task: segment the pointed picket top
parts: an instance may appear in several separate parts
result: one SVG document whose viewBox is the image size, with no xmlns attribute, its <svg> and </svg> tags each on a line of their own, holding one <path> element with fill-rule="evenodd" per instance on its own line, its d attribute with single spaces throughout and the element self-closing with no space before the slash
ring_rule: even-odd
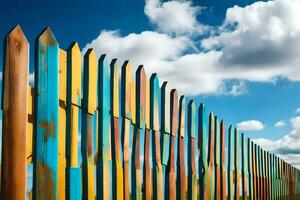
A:
<svg viewBox="0 0 300 200">
<path fill-rule="evenodd" d="M 110 92 L 110 67 L 109 65 L 105 54 L 101 55 L 98 61 L 98 80 L 99 78 L 98 85 L 98 101 L 99 109 L 103 111 L 105 114 L 109 114 L 110 108 L 110 97 L 111 99 Z"/>
<path fill-rule="evenodd" d="M 21 48 L 25 49 L 24 46 L 29 46 L 28 40 L 27 39 L 20 25 L 16 25 L 7 36 L 7 40 L 10 45 L 11 48 L 13 44 L 16 48 L 21 49 Z"/>
<path fill-rule="evenodd" d="M 136 73 L 136 123 L 139 128 L 144 128 L 145 126 L 145 111 L 146 97 L 145 93 L 146 87 L 146 81 L 147 79 L 144 67 L 142 66 L 144 65 L 140 65 L 137 70 Z"/>
<path fill-rule="evenodd" d="M 97 109 L 97 63 L 95 51 L 92 49 L 88 49 L 84 56 L 84 82 L 83 84 L 84 88 L 84 92 L 83 96 L 84 106 L 87 110 L 88 113 L 93 114 L 94 114 Z"/>
<path fill-rule="evenodd" d="M 119 113 L 119 69 L 116 63 L 117 61 L 117 59 L 112 59 L 111 63 L 110 64 L 110 79 L 111 85 L 110 83 L 111 97 L 111 112 L 114 117 L 118 117 L 120 116 Z"/>
<path fill-rule="evenodd" d="M 226 157 L 225 153 L 226 143 L 226 133 L 224 121 L 222 119 L 220 127 L 220 135 L 221 151 L 221 163 L 223 167 L 225 167 Z"/>
<path fill-rule="evenodd" d="M 190 100 L 188 106 L 188 133 L 190 137 L 195 139 L 196 137 L 196 108 L 195 104 L 193 100 Z"/>
<path fill-rule="evenodd" d="M 158 77 L 156 73 L 155 73 L 151 75 L 150 80 L 150 128 L 156 131 L 159 131 L 159 112 L 160 94 L 160 90 Z"/>
<path fill-rule="evenodd" d="M 146 97 L 145 112 L 145 118 L 146 128 L 149 129 L 150 129 L 150 80 L 148 79 L 146 79 L 146 88 L 145 93 Z"/>
<path fill-rule="evenodd" d="M 81 65 L 82 63 L 81 58 L 81 54 L 79 46 L 77 42 L 73 42 L 68 49 L 67 54 L 67 74 L 68 72 L 67 79 L 68 84 L 67 93 L 67 100 L 68 104 L 73 104 L 79 106 L 81 105 L 81 97 L 82 99 L 81 90 L 81 73 L 82 69 Z"/>
<path fill-rule="evenodd" d="M 207 129 L 207 125 L 206 112 L 205 105 L 202 103 L 201 103 L 198 110 L 198 124 L 199 130 L 198 141 L 198 145 L 200 157 L 200 163 L 204 165 L 203 166 L 205 169 L 207 166 L 207 160 L 208 150 L 207 145 L 208 147 L 208 142 L 207 137 L 208 139 Z"/>
<path fill-rule="evenodd" d="M 47 27 L 40 35 L 38 39 L 40 44 L 45 47 L 45 46 L 49 45 L 50 46 L 54 46 L 58 44 L 58 43 L 50 27 Z"/>
<path fill-rule="evenodd" d="M 171 129 L 171 133 L 174 137 L 176 135 L 178 127 L 178 96 L 177 91 L 176 89 L 172 89 L 171 94 L 171 100 L 170 104 L 171 108 L 170 113 L 171 118 L 170 121 Z"/>
<path fill-rule="evenodd" d="M 215 151 L 215 161 L 216 165 L 220 166 L 221 159 L 220 154 L 221 153 L 220 148 L 220 124 L 217 116 L 215 116 L 214 120 L 214 124 L 215 140 L 214 149 Z"/>
<path fill-rule="evenodd" d="M 128 118 L 126 119 L 131 119 L 132 114 L 131 111 L 131 102 L 132 90 L 131 86 L 133 81 L 132 80 L 132 66 L 131 64 L 127 59 L 122 66 L 122 70 L 121 79 L 122 79 L 121 84 L 121 100 L 122 104 L 121 108 L 122 116 Z"/>
<path fill-rule="evenodd" d="M 178 131 L 180 136 L 183 137 L 185 136 L 185 112 L 186 104 L 186 100 L 184 95 L 183 94 L 180 98 L 179 103 L 179 124 Z"/>
<path fill-rule="evenodd" d="M 215 161 L 214 156 L 214 144 L 215 140 L 214 135 L 215 130 L 214 129 L 214 115 L 211 111 L 209 118 L 209 142 L 208 149 L 209 147 L 208 156 L 208 163 L 209 165 L 213 165 Z"/>
<path fill-rule="evenodd" d="M 167 82 L 166 80 L 165 82 L 163 82 L 161 89 L 161 123 L 161 127 L 162 131 L 166 133 L 170 133 L 170 93 Z"/>
<path fill-rule="evenodd" d="M 232 125 L 230 125 L 229 130 L 229 134 L 228 151 L 228 155 L 229 163 L 228 167 L 229 165 L 229 170 L 234 170 L 235 160 L 234 161 L 235 157 L 234 152 L 235 152 L 234 150 L 235 144 L 234 133 L 234 129 Z"/>
</svg>

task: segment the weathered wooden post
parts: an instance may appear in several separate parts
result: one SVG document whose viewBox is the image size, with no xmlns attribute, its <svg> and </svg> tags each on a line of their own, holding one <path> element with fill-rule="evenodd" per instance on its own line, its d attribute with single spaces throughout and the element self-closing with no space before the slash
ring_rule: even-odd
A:
<svg viewBox="0 0 300 200">
<path fill-rule="evenodd" d="M 146 97 L 145 93 L 146 87 L 146 82 L 147 78 L 145 72 L 143 65 L 139 66 L 136 72 L 136 123 L 134 128 L 133 151 L 132 150 L 133 154 L 134 163 L 132 166 L 132 199 L 137 200 L 141 199 L 142 197 L 142 182 L 140 160 L 140 141 L 141 131 L 146 128 L 145 127 L 145 111 Z"/>
<path fill-rule="evenodd" d="M 200 106 L 198 112 L 198 118 L 199 128 L 198 130 L 199 134 L 198 138 L 199 138 L 198 142 L 199 156 L 199 187 L 200 199 L 203 200 L 208 200 L 209 198 L 209 192 L 208 171 L 208 147 L 208 142 L 207 137 L 208 139 L 207 130 L 207 126 L 206 113 L 204 104 L 200 104 Z"/>
<path fill-rule="evenodd" d="M 234 182 L 235 158 L 235 150 L 234 152 L 235 147 L 234 130 L 232 126 L 229 127 L 228 136 L 229 136 L 228 143 L 228 198 L 229 200 L 233 200 L 234 198 Z"/>
<path fill-rule="evenodd" d="M 159 81 L 157 75 L 158 74 L 152 74 L 150 78 L 150 127 L 153 131 L 153 145 L 152 147 L 154 155 L 153 160 L 153 167 L 155 168 L 153 171 L 153 187 L 154 185 L 153 191 L 153 195 L 154 199 L 163 199 L 164 195 L 163 190 L 163 175 L 161 161 L 160 135 L 159 129 L 160 131 L 159 122 L 160 122 L 159 117 L 159 112 L 160 92 Z"/>
<path fill-rule="evenodd" d="M 61 199 L 66 199 L 66 132 L 67 134 L 66 127 L 67 118 L 66 107 L 66 100 L 67 72 L 67 54 L 64 50 L 60 49 L 59 56 L 59 116 L 58 149 L 58 198 Z"/>
<path fill-rule="evenodd" d="M 161 110 L 160 114 L 161 118 L 161 125 L 162 143 L 161 147 L 162 159 L 163 178 L 164 180 L 164 198 L 167 199 L 169 198 L 168 185 L 169 180 L 168 182 L 167 168 L 169 159 L 170 149 L 170 93 L 167 82 L 166 81 L 162 84 L 161 91 Z"/>
<path fill-rule="evenodd" d="M 150 159 L 150 146 L 151 137 L 150 128 L 150 83 L 148 79 L 146 81 L 146 89 L 145 93 L 146 97 L 145 114 L 145 122 L 146 126 L 145 131 L 145 138 L 144 147 L 145 145 L 144 152 L 144 161 L 143 180 L 143 199 L 152 199 L 152 195 L 153 189 L 152 185 L 153 185 L 152 179 L 152 175 Z"/>
<path fill-rule="evenodd" d="M 98 119 L 98 129 L 99 133 L 98 142 L 98 148 L 99 156 L 98 154 L 97 173 L 97 200 L 107 200 L 111 199 L 111 188 L 110 165 L 111 161 L 110 144 L 111 129 L 110 118 L 110 74 L 110 68 L 105 55 L 101 55 L 98 61 L 98 102 L 99 106 L 98 111 L 99 116 Z"/>
<path fill-rule="evenodd" d="M 252 155 L 252 163 L 253 179 L 253 199 L 257 200 L 255 199 L 257 199 L 257 186 L 258 188 L 257 179 L 257 168 L 256 161 L 257 163 L 256 156 L 256 145 L 252 142 L 251 141 Z"/>
<path fill-rule="evenodd" d="M 234 169 L 235 173 L 235 200 L 240 200 L 240 168 L 240 158 L 241 160 L 240 153 L 240 134 L 236 127 L 235 129 L 235 171 Z"/>
<path fill-rule="evenodd" d="M 178 95 L 176 89 L 172 89 L 171 94 L 171 102 L 170 106 L 171 110 L 170 109 L 171 114 L 170 117 L 171 132 L 170 147 L 170 151 L 168 169 L 168 179 L 169 183 L 168 185 L 169 199 L 176 199 L 177 194 L 176 193 L 176 183 L 175 164 L 176 166 L 175 159 L 175 140 L 176 134 L 178 130 Z"/>
<path fill-rule="evenodd" d="M 220 138 L 221 140 L 220 131 L 220 124 L 218 119 L 216 115 L 215 118 L 214 122 L 215 138 L 214 148 L 215 164 L 215 172 L 214 170 L 215 176 L 215 200 L 220 200 L 221 198 L 221 170 L 220 166 L 221 158 L 221 149 Z"/>
<path fill-rule="evenodd" d="M 221 124 L 220 130 L 221 132 L 221 200 L 226 200 L 227 198 L 227 191 L 226 170 L 226 156 L 225 152 L 226 144 L 226 133 L 224 121 L 222 119 Z"/>
<path fill-rule="evenodd" d="M 34 167 L 34 199 L 58 199 L 58 134 L 59 124 L 58 120 L 59 116 L 59 88 L 58 90 L 59 82 L 59 46 L 50 28 L 47 28 L 40 36 L 37 41 L 37 62 L 35 72 L 35 107 L 36 111 L 35 128 L 35 144 Z"/>
<path fill-rule="evenodd" d="M 82 127 L 81 148 L 82 156 L 83 194 L 83 199 L 95 199 L 95 190 L 94 186 L 95 178 L 94 172 L 95 170 L 94 165 L 95 147 L 96 143 L 95 139 L 97 122 L 97 85 L 98 77 L 97 73 L 98 69 L 97 66 L 97 62 L 95 53 L 93 49 L 89 49 L 86 53 L 84 57 L 84 69 L 83 92 L 83 100 L 82 123 Z"/>
<path fill-rule="evenodd" d="M 123 161 L 124 181 L 123 185 L 124 191 L 124 200 L 129 200 L 130 198 L 130 131 L 131 123 L 130 121 L 133 114 L 132 111 L 132 101 L 133 97 L 132 90 L 133 86 L 132 73 L 132 69 L 131 65 L 129 61 L 125 61 L 122 67 L 122 75 L 121 80 L 122 78 L 121 99 L 122 105 L 121 110 L 123 121 L 123 125 L 122 129 L 123 135 Z"/>
<path fill-rule="evenodd" d="M 248 172 L 248 177 L 249 193 L 249 200 L 254 200 L 254 189 L 253 189 L 254 187 L 253 176 L 254 178 L 253 173 L 253 168 L 252 161 L 253 163 L 252 147 L 252 143 L 249 137 L 247 140 L 247 154 L 248 160 L 247 158 Z"/>
<path fill-rule="evenodd" d="M 190 100 L 189 104 L 188 105 L 188 136 L 189 134 L 188 147 L 188 199 L 195 200 L 197 199 L 197 181 L 196 162 L 196 155 L 195 151 L 196 139 L 196 109 L 195 104 L 193 100 Z"/>
<path fill-rule="evenodd" d="M 0 179 L 1 183 L 1 199 L 14 199 L 19 200 L 26 199 L 26 169 L 27 166 L 26 161 L 26 150 L 27 128 L 28 115 L 27 114 L 27 94 L 29 62 L 28 60 L 29 56 L 29 44 L 19 25 L 10 32 L 6 39 L 5 59 L 5 63 L 3 75 L 4 77 L 2 89 L 3 93 L 2 105 L 3 115 L 2 150 L 2 169 L 0 171 L 2 179 Z"/>
<path fill-rule="evenodd" d="M 243 200 L 247 200 L 248 199 L 247 188 L 247 173 L 248 169 L 247 154 L 246 150 L 247 148 L 247 143 L 246 138 L 244 133 L 242 133 L 242 198 Z M 249 177 L 250 179 L 250 174 Z"/>
<path fill-rule="evenodd" d="M 214 149 L 215 138 L 214 121 L 214 114 L 212 113 L 210 113 L 209 120 L 209 135 L 208 154 L 208 175 L 209 193 L 209 199 L 214 199 L 215 195 L 215 180 L 214 175 L 215 159 L 214 154 L 215 156 Z"/>
<path fill-rule="evenodd" d="M 185 164 L 185 149 L 184 145 L 185 127 L 185 113 L 186 101 L 184 96 L 181 96 L 179 102 L 179 114 L 178 141 L 178 154 L 177 164 L 178 168 L 177 172 L 178 174 L 177 178 L 178 182 L 177 188 L 178 196 L 182 200 L 184 200 L 186 197 L 186 185 Z"/>
<path fill-rule="evenodd" d="M 77 199 L 81 198 L 82 192 L 81 170 L 78 164 L 78 145 L 79 123 L 79 112 L 81 105 L 81 82 L 82 78 L 81 69 L 81 54 L 80 49 L 77 42 L 71 45 L 68 50 L 67 55 L 67 163 L 68 171 L 69 175 L 67 181 L 67 199 Z"/>
<path fill-rule="evenodd" d="M 111 102 L 111 120 L 112 128 L 111 132 L 112 142 L 112 165 L 113 169 L 112 172 L 114 175 L 112 179 L 113 187 L 113 195 L 114 199 L 120 200 L 124 200 L 123 193 L 124 193 L 123 188 L 123 170 L 121 158 L 120 130 L 119 125 L 119 119 L 120 115 L 119 108 L 119 69 L 116 63 L 117 59 L 113 59 L 110 64 L 110 80 Z"/>
</svg>

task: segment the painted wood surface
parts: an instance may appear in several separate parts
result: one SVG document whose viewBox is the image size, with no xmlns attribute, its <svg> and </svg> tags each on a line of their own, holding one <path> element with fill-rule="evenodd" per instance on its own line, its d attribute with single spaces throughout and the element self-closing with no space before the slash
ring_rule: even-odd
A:
<svg viewBox="0 0 300 200">
<path fill-rule="evenodd" d="M 34 89 L 32 86 L 28 86 L 28 121 L 27 126 L 28 131 L 27 138 L 26 149 L 27 165 L 30 165 L 32 162 L 34 146 L 33 147 L 34 143 Z"/>
<path fill-rule="evenodd" d="M 214 149 L 215 163 L 215 198 L 216 200 L 220 200 L 221 198 L 221 170 L 220 166 L 221 162 L 221 145 L 220 141 L 221 137 L 220 132 L 220 123 L 216 115 L 214 121 L 215 139 Z"/>
<path fill-rule="evenodd" d="M 188 142 L 188 198 L 192 200 L 196 200 L 197 198 L 197 180 L 196 161 L 196 150 L 195 152 L 196 146 L 196 137 L 195 139 L 196 133 L 196 108 L 195 104 L 193 100 L 190 100 L 188 106 L 188 137 L 189 135 Z"/>
<path fill-rule="evenodd" d="M 240 153 L 241 148 L 240 143 L 240 135 L 239 131 L 235 128 L 234 134 L 235 142 L 235 170 L 234 168 L 235 175 L 234 173 L 235 179 L 234 183 L 235 185 L 235 195 L 234 193 L 235 200 L 240 200 L 240 189 L 241 185 L 240 170 L 240 162 L 241 158 Z"/>
<path fill-rule="evenodd" d="M 215 166 L 215 155 L 214 150 L 215 152 L 215 146 L 214 148 L 215 141 L 214 118 L 214 114 L 212 113 L 210 113 L 209 118 L 209 134 L 208 153 L 208 175 L 209 199 L 214 199 L 215 197 L 215 178 L 214 174 Z"/>
<path fill-rule="evenodd" d="M 36 149 L 34 159 L 34 195 L 33 199 L 58 199 L 58 138 L 59 122 L 58 124 L 59 116 L 59 90 L 58 86 L 59 80 L 59 46 L 50 28 L 47 28 L 39 37 L 37 41 L 37 54 L 38 54 L 36 67 L 35 86 L 36 87 L 35 100 L 36 115 L 35 124 L 36 135 L 35 144 Z"/>
<path fill-rule="evenodd" d="M 226 200 L 227 198 L 227 180 L 226 175 L 227 177 L 226 168 L 226 133 L 224 121 L 222 119 L 220 127 L 221 134 L 220 132 L 221 138 L 221 173 L 221 198 L 222 200 Z"/>
<path fill-rule="evenodd" d="M 6 39 L 5 59 L 5 63 L 3 75 L 4 77 L 2 89 L 3 90 L 2 105 L 3 114 L 2 141 L 2 166 L 1 175 L 2 179 L 1 190 L 1 199 L 19 199 L 21 200 L 26 198 L 26 175 L 27 173 L 26 168 L 27 164 L 26 147 L 26 140 L 28 131 L 27 127 L 28 119 L 27 108 L 28 94 L 27 89 L 28 91 L 29 49 L 29 44 L 25 36 L 22 31 L 20 26 L 16 26 L 8 35 Z"/>
<path fill-rule="evenodd" d="M 242 168 L 242 174 L 241 172 L 242 180 L 242 198 L 243 200 L 247 200 L 248 199 L 247 182 L 248 170 L 247 153 L 247 141 L 245 136 L 243 132 L 242 134 L 241 141 L 241 154 L 242 160 L 241 158 L 242 164 L 241 162 Z"/>
<path fill-rule="evenodd" d="M 234 180 L 235 160 L 235 144 L 234 129 L 231 125 L 229 128 L 228 135 L 228 198 L 229 200 L 233 200 L 234 198 L 234 189 L 235 185 Z"/>
</svg>

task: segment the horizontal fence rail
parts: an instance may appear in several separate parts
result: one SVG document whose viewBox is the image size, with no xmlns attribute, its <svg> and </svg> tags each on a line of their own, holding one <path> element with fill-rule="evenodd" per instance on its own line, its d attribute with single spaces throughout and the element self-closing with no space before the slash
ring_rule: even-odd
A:
<svg viewBox="0 0 300 200">
<path fill-rule="evenodd" d="M 150 199 L 192 200 L 201 199 L 229 200 L 249 199 L 253 200 L 290 199 L 300 199 L 300 171 L 276 155 L 264 150 L 232 125 L 226 128 L 225 123 L 220 117 L 207 112 L 204 104 L 197 105 L 194 101 L 179 95 L 176 89 L 170 89 L 166 81 L 161 84 L 156 73 L 148 77 L 142 65 L 138 66 L 134 76 L 132 63 L 125 61 L 120 67 L 116 59 L 109 61 L 104 54 L 98 59 L 93 49 L 87 50 L 83 56 L 78 44 L 73 42 L 67 50 L 61 49 L 50 28 L 45 29 L 36 40 L 35 52 L 34 86 L 28 84 L 29 60 L 29 44 L 19 25 L 7 35 L 4 52 L 2 99 L 2 159 L 0 171 L 1 199 L 66 199 L 131 200 Z M 28 177 L 27 173 L 32 173 L 33 177 Z"/>
</svg>

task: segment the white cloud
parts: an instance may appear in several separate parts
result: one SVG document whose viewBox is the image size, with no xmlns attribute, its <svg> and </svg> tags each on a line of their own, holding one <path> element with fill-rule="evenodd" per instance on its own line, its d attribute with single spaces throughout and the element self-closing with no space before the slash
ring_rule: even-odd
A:
<svg viewBox="0 0 300 200">
<path fill-rule="evenodd" d="M 274 126 L 280 128 L 278 127 L 282 127 L 285 126 L 285 122 L 282 120 L 278 121 L 274 124 Z"/>
<path fill-rule="evenodd" d="M 257 120 L 250 120 L 246 121 L 243 121 L 237 124 L 237 128 L 242 131 L 259 131 L 264 129 L 264 127 L 263 123 Z"/>
<path fill-rule="evenodd" d="M 295 111 L 296 113 L 300 113 L 300 107 L 298 107 Z"/>
<path fill-rule="evenodd" d="M 158 30 L 167 33 L 174 33 L 178 34 L 191 33 L 201 33 L 206 29 L 204 25 L 200 24 L 197 20 L 197 15 L 199 15 L 201 11 L 201 7 L 193 5 L 191 1 L 172 1 L 160 2 L 160 0 L 146 0 L 146 4 L 144 9 L 145 13 L 149 18 L 152 23 L 157 26 Z"/>
<path fill-rule="evenodd" d="M 297 116 L 290 119 L 290 122 L 293 128 L 289 133 L 278 139 L 274 141 L 267 139 L 261 138 L 257 138 L 253 140 L 267 150 L 271 151 L 275 153 L 284 154 L 299 154 L 300 156 L 300 145 L 299 147 L 300 141 L 300 116 Z"/>
</svg>

